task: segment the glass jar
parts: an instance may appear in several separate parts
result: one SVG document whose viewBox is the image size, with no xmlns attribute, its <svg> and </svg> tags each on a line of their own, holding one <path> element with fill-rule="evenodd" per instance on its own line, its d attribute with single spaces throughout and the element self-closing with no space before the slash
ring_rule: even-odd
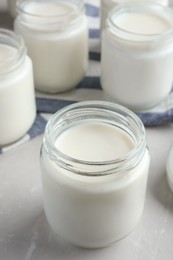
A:
<svg viewBox="0 0 173 260">
<path fill-rule="evenodd" d="M 125 3 L 110 11 L 107 22 L 107 26 L 102 36 L 102 49 L 101 72 L 101 83 L 104 91 L 117 102 L 134 110 L 138 111 L 147 109 L 155 105 L 164 100 L 171 90 L 172 86 L 173 78 L 173 12 L 170 8 L 147 2 L 143 2 L 139 3 Z"/>
<path fill-rule="evenodd" d="M 114 7 L 117 5 L 127 1 L 130 2 L 135 1 L 139 1 L 139 2 L 143 0 L 101 0 L 101 31 L 105 28 L 106 22 L 106 20 L 108 16 L 109 11 Z M 152 0 L 153 1 L 151 2 L 155 2 L 162 5 L 168 5 L 168 0 Z M 151 1 L 151 0 L 145 0 L 147 1 Z"/>
<path fill-rule="evenodd" d="M 28 48 L 28 52 L 33 62 L 35 85 L 38 90 L 51 93 L 62 92 L 75 87 L 83 78 L 86 72 L 88 61 L 88 31 L 87 20 L 84 11 L 84 5 L 82 0 L 55 0 L 51 1 L 47 0 L 19 0 L 17 3 L 17 16 L 14 27 L 16 32 L 22 35 Z"/>
<path fill-rule="evenodd" d="M 30 59 L 26 53 L 26 48 L 22 38 L 18 36 L 10 30 L 0 29 L 0 146 L 4 146 L 17 140 L 23 136 L 29 129 L 32 125 L 34 121 L 36 115 L 36 111 L 34 89 L 33 78 L 32 63 Z"/>
<path fill-rule="evenodd" d="M 16 1 L 18 0 L 7 0 L 9 14 L 13 17 L 17 16 L 16 15 Z"/>
<path fill-rule="evenodd" d="M 82 102 L 68 106 L 53 115 L 49 121 L 46 127 L 43 143 L 41 150 L 41 159 L 43 194 L 44 209 L 49 223 L 53 231 L 66 240 L 78 246 L 90 248 L 104 247 L 126 236 L 136 226 L 140 219 L 143 211 L 145 198 L 146 187 L 150 160 L 145 138 L 145 131 L 142 123 L 138 117 L 126 108 L 108 102 L 92 101 Z M 132 142 L 133 146 L 129 151 L 119 155 L 122 146 L 128 144 Z M 114 137 L 121 140 L 125 144 L 121 145 L 113 141 Z M 109 142 L 110 147 L 106 146 Z"/>
</svg>

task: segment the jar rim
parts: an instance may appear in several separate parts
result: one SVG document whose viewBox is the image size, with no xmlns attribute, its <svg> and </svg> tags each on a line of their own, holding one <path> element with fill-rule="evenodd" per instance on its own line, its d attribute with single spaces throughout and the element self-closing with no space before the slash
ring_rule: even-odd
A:
<svg viewBox="0 0 173 260">
<path fill-rule="evenodd" d="M 23 38 L 12 31 L 7 29 L 0 28 L 0 44 L 2 44 L 15 48 L 17 51 L 14 56 L 1 60 L 0 61 L 1 72 L 0 73 L 1 75 L 12 72 L 14 70 L 20 65 L 23 60 L 23 58 L 26 54 L 26 47 Z M 4 68 L 6 69 L 1 69 Z M 4 65 L 5 63 L 5 67 Z"/>
<path fill-rule="evenodd" d="M 103 2 L 107 3 L 111 2 L 113 5 L 115 3 L 116 5 L 116 3 L 120 4 L 120 0 L 119 1 L 115 0 L 100 0 Z M 157 3 L 160 4 L 160 2 L 164 3 L 165 5 L 169 2 L 166 0 L 152 0 L 153 3 Z M 123 2 L 127 2 L 127 0 L 123 0 Z"/>
<path fill-rule="evenodd" d="M 53 24 L 58 22 L 59 23 L 65 23 L 63 22 L 67 19 L 64 18 L 68 18 L 68 20 L 73 20 L 76 16 L 77 13 L 84 10 L 84 7 L 83 0 L 74 0 L 71 2 L 68 0 L 44 0 L 21 0 L 17 0 L 16 6 L 16 10 L 19 15 L 23 15 L 30 19 L 31 18 L 36 19 L 37 19 L 36 23 L 42 23 L 42 19 L 46 19 L 46 22 L 49 23 Z M 63 14 L 56 13 L 54 14 L 39 14 L 39 12 L 32 12 L 27 10 L 27 6 L 28 4 L 32 4 L 32 2 L 34 3 L 38 3 L 40 4 L 41 2 L 46 3 L 64 3 L 69 2 L 75 6 L 77 7 L 75 8 L 71 8 L 71 10 Z M 33 20 L 31 19 L 30 23 Z"/>
<path fill-rule="evenodd" d="M 138 2 L 134 1 L 132 2 L 128 2 L 120 3 L 120 4 L 109 11 L 108 16 L 106 23 L 106 27 L 111 34 L 111 35 L 115 36 L 121 40 L 137 43 L 142 45 L 150 43 L 172 40 L 173 36 L 173 11 L 169 7 L 161 5 L 153 1 L 154 2 Z M 132 13 L 136 13 L 138 12 L 156 15 L 161 18 L 166 20 L 170 24 L 170 28 L 164 32 L 158 33 L 149 34 L 145 33 L 139 33 L 131 32 L 118 26 L 114 21 L 117 16 L 127 13 L 129 14 Z"/>
<path fill-rule="evenodd" d="M 141 160 L 145 152 L 146 148 L 145 133 L 145 129 L 142 122 L 137 115 L 128 109 L 120 105 L 105 101 L 82 101 L 65 107 L 52 115 L 48 122 L 46 126 L 45 133 L 43 140 L 43 146 L 46 150 L 49 155 L 50 159 L 63 168 L 72 172 L 75 173 L 86 176 L 100 176 L 109 175 L 116 172 L 125 172 L 129 170 L 134 168 Z M 107 122 L 113 122 L 115 126 L 119 127 L 126 132 L 128 128 L 131 128 L 131 132 L 126 134 L 131 135 L 133 130 L 133 138 L 136 138 L 135 143 L 135 147 L 128 152 L 125 156 L 112 160 L 102 161 L 87 161 L 73 158 L 64 154 L 55 146 L 54 141 L 53 132 L 54 130 L 62 132 L 62 127 L 66 128 L 70 124 L 72 124 L 74 119 L 75 115 L 78 116 L 79 121 L 83 119 L 88 120 L 89 118 L 96 119 L 95 115 L 91 115 L 91 111 L 96 114 L 97 111 L 97 116 L 103 120 L 108 120 Z M 58 129 L 58 122 L 61 129 Z M 66 120 L 67 121 L 63 120 L 65 115 Z M 117 122 L 114 120 L 117 116 Z M 84 118 L 81 113 L 85 114 Z M 109 121 L 109 117 L 110 115 L 111 121 Z"/>
</svg>

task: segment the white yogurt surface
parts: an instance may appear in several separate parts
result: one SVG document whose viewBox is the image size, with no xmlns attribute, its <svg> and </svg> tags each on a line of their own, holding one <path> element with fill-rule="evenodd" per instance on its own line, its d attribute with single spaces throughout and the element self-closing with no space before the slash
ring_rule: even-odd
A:
<svg viewBox="0 0 173 260">
<path fill-rule="evenodd" d="M 124 131 L 107 124 L 99 123 L 85 123 L 83 124 L 77 125 L 67 130 L 62 134 L 58 138 L 55 144 L 58 149 L 65 154 L 73 158 L 81 160 L 92 161 L 105 161 L 114 160 L 121 157 L 125 155 L 134 148 L 134 144 L 132 140 Z"/>
<path fill-rule="evenodd" d="M 17 54 L 17 49 L 15 48 L 1 43 L 0 46 L 0 63 L 2 63 L 4 61 L 5 62 L 7 59 L 10 59 L 16 56 Z M 3 63 L 4 67 L 6 65 Z"/>
<path fill-rule="evenodd" d="M 53 0 L 50 4 L 50 2 L 43 1 L 39 2 L 35 2 L 31 1 L 32 2 L 27 2 L 29 3 L 25 5 L 25 10 L 28 14 L 29 13 L 41 16 L 45 16 L 67 15 L 71 12 L 75 10 L 75 5 L 63 2 L 53 2 Z"/>
<path fill-rule="evenodd" d="M 101 0 L 101 30 L 103 30 L 105 28 L 106 20 L 108 16 L 109 11 L 113 8 L 119 4 L 120 4 L 124 2 L 130 2 L 137 1 L 135 2 L 140 2 L 143 0 L 136 0 L 138 1 L 134 0 Z M 156 2 L 158 4 L 164 5 L 168 5 L 168 0 L 156 0 L 152 2 Z M 146 2 L 150 1 L 151 0 L 146 0 Z"/>
<path fill-rule="evenodd" d="M 160 16 L 155 15 L 151 14 L 139 13 L 128 13 L 117 16 L 114 20 L 114 24 L 120 28 L 124 30 L 132 33 L 141 34 L 151 35 L 156 34 L 161 34 L 165 32 L 170 29 L 171 29 L 172 26 L 170 22 L 166 19 Z"/>
</svg>

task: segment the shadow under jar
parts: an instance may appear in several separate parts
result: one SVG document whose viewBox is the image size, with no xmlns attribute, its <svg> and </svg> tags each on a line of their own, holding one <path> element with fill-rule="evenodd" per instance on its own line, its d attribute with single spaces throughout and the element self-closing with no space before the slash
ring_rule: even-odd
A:
<svg viewBox="0 0 173 260">
<path fill-rule="evenodd" d="M 17 0 L 7 0 L 8 7 L 8 11 L 11 16 L 14 17 L 16 16 L 16 4 Z"/>
<path fill-rule="evenodd" d="M 22 38 L 11 31 L 3 29 L 0 29 L 0 146 L 4 146 L 20 139 L 30 128 L 35 120 L 36 114 L 35 95 L 34 90 L 33 75 L 32 64 L 31 60 L 27 55 L 26 51 L 26 47 Z"/>
<path fill-rule="evenodd" d="M 15 31 L 23 36 L 28 49 L 28 52 L 33 62 L 35 86 L 37 90 L 50 93 L 63 92 L 75 87 L 81 81 L 85 74 L 88 63 L 88 29 L 86 17 L 84 13 L 84 5 L 82 0 L 51 0 L 53 1 L 45 0 L 19 0 L 17 3 L 17 16 L 14 25 Z"/>
<path fill-rule="evenodd" d="M 143 211 L 150 158 L 146 144 L 144 127 L 140 120 L 135 114 L 123 107 L 107 102 L 91 101 L 93 102 L 81 102 L 67 107 L 54 114 L 49 121 L 46 127 L 43 143 L 41 150 L 41 160 L 43 195 L 44 208 L 47 219 L 53 231 L 66 240 L 81 247 L 94 248 L 107 246 L 116 241 L 126 236 L 138 223 L 141 217 Z"/>
<path fill-rule="evenodd" d="M 102 38 L 101 82 L 101 84 L 105 92 L 119 103 L 124 105 L 134 110 L 144 110 L 157 104 L 166 98 L 170 91 L 171 91 L 173 79 L 173 12 L 170 8 L 147 2 L 142 2 L 140 3 L 126 3 L 122 4 L 110 11 L 107 21 L 106 29 L 103 31 Z"/>
</svg>

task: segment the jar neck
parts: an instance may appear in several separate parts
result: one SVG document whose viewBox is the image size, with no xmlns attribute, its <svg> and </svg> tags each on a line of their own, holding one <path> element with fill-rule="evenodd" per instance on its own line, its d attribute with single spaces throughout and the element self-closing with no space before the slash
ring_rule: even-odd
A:
<svg viewBox="0 0 173 260">
<path fill-rule="evenodd" d="M 62 30 L 75 24 L 80 21 L 84 13 L 84 5 L 83 0 L 51 0 L 53 1 L 47 0 L 17 0 L 17 15 L 18 13 L 17 19 L 24 25 L 31 28 L 35 29 L 46 30 L 50 30 L 50 31 L 55 29 Z"/>
<path fill-rule="evenodd" d="M 6 79 L 7 75 L 8 74 L 13 73 L 21 67 L 24 61 L 26 54 L 26 47 L 22 38 L 23 37 L 21 37 L 17 35 L 13 32 L 9 30 L 4 29 L 0 29 L 0 43 L 1 47 L 3 47 L 7 48 L 7 53 L 8 51 L 8 47 L 10 52 L 10 58 L 8 54 L 6 58 L 5 54 L 1 61 L 0 62 L 0 76 L 1 78 L 5 77 Z M 11 52 L 10 50 L 11 48 Z"/>
<path fill-rule="evenodd" d="M 81 102 L 67 107 L 61 110 L 52 116 L 48 123 L 46 127 L 43 143 L 43 146 L 51 160 L 60 167 L 73 173 L 85 176 L 103 176 L 117 173 L 119 175 L 131 170 L 137 166 L 142 159 L 146 150 L 145 131 L 144 127 L 142 123 L 138 117 L 132 112 L 125 108 L 108 102 L 93 101 L 91 102 Z M 120 129 L 126 133 L 133 141 L 135 145 L 133 149 L 123 157 L 114 160 L 108 161 L 99 161 L 95 162 L 85 161 L 69 157 L 61 152 L 55 145 L 57 138 L 65 131 L 74 125 L 79 124 L 87 120 L 90 122 L 96 123 L 96 122 L 110 125 Z"/>
<path fill-rule="evenodd" d="M 141 48 L 148 46 L 155 48 L 167 44 L 171 43 L 173 39 L 173 12 L 170 8 L 159 5 L 153 2 L 135 2 L 127 3 L 127 2 L 119 5 L 111 10 L 109 13 L 106 25 L 107 32 L 113 41 L 117 41 L 117 43 L 122 44 L 127 43 L 129 48 L 132 48 L 136 46 L 141 46 Z M 119 25 L 116 21 L 119 17 L 129 15 L 135 15 L 138 14 L 146 15 L 157 17 L 162 20 L 169 24 L 168 28 L 163 32 L 149 33 L 143 32 L 145 33 L 134 32 L 124 28 Z"/>
</svg>

